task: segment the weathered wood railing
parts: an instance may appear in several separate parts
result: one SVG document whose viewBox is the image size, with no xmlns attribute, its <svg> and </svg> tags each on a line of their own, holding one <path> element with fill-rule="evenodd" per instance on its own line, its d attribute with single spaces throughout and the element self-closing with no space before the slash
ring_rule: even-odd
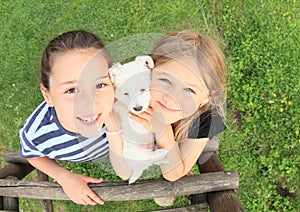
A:
<svg viewBox="0 0 300 212">
<path fill-rule="evenodd" d="M 134 184 L 129 186 L 126 182 L 106 182 L 99 184 L 91 184 L 90 186 L 94 192 L 98 194 L 105 201 L 122 201 L 148 199 L 173 195 L 177 196 L 186 195 L 190 195 L 192 206 L 187 206 L 189 211 L 193 210 L 198 211 L 208 206 L 211 211 L 233 212 L 244 211 L 238 199 L 234 190 L 237 189 L 239 182 L 238 174 L 234 171 L 225 172 L 217 155 L 215 153 L 207 162 L 198 167 L 203 174 L 186 176 L 174 182 L 170 182 L 163 179 L 148 180 L 138 181 Z M 42 173 L 38 172 L 38 182 L 27 181 L 20 180 L 35 169 L 17 154 L 11 153 L 6 155 L 5 161 L 10 163 L 0 170 L 0 209 L 5 210 L 18 211 L 18 198 L 26 198 L 41 199 L 43 204 L 44 211 L 50 212 L 53 211 L 51 200 L 69 200 L 58 183 L 48 182 L 48 177 Z M 204 197 L 205 203 L 198 201 Z M 183 211 L 182 208 L 177 210 Z"/>
</svg>

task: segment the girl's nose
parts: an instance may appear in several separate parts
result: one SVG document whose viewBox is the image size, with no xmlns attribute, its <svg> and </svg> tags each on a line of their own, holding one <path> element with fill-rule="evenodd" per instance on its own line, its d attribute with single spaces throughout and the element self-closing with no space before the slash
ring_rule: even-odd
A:
<svg viewBox="0 0 300 212">
<path fill-rule="evenodd" d="M 164 94 L 164 98 L 165 100 L 171 102 L 169 103 L 177 104 L 181 102 L 182 100 L 182 93 L 178 88 L 177 90 L 174 86 L 173 89 L 168 91 L 168 92 Z"/>
<path fill-rule="evenodd" d="M 76 95 L 74 101 L 74 106 L 78 105 L 78 107 L 82 108 L 86 108 L 88 110 L 89 108 L 93 108 L 94 107 L 95 99 L 95 94 L 92 92 L 82 92 L 84 91 L 80 92 L 80 94 Z"/>
<path fill-rule="evenodd" d="M 163 96 L 164 101 L 170 105 L 178 105 L 179 101 L 180 103 L 180 98 L 178 97 L 182 96 L 177 92 L 173 92 L 172 94 L 168 93 L 165 93 Z"/>
</svg>

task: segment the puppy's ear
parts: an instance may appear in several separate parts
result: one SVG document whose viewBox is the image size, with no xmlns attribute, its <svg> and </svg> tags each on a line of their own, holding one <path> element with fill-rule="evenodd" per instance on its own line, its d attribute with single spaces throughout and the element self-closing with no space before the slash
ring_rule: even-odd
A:
<svg viewBox="0 0 300 212">
<path fill-rule="evenodd" d="M 121 69 L 121 65 L 122 66 L 120 63 L 117 63 L 113 64 L 111 68 L 110 67 L 109 72 L 110 78 L 113 84 L 115 84 L 116 78 L 118 75 Z"/>
<path fill-rule="evenodd" d="M 137 56 L 135 60 L 135 61 L 144 65 L 148 68 L 151 69 L 154 67 L 154 62 L 150 56 Z"/>
</svg>

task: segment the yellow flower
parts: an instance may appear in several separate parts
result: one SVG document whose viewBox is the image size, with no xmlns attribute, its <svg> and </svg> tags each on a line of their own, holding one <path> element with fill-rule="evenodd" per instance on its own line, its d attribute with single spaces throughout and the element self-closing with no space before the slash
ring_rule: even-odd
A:
<svg viewBox="0 0 300 212">
<path fill-rule="evenodd" d="M 293 3 L 296 3 L 296 0 L 293 0 Z"/>
<path fill-rule="evenodd" d="M 288 105 L 292 105 L 293 104 L 292 101 L 288 101 L 287 103 Z"/>
<path fill-rule="evenodd" d="M 279 111 L 282 112 L 285 110 L 282 108 L 281 107 Z"/>
<path fill-rule="evenodd" d="M 285 12 L 281 15 L 286 16 L 288 14 Z"/>
<path fill-rule="evenodd" d="M 297 136 L 299 135 L 299 130 L 295 130 L 296 137 Z"/>
<path fill-rule="evenodd" d="M 286 97 L 284 97 L 281 101 L 282 105 L 284 103 L 286 103 Z"/>
</svg>

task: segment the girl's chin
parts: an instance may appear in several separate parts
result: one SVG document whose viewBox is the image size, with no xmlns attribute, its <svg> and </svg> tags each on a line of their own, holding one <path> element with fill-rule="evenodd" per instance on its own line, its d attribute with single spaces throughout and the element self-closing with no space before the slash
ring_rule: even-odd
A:
<svg viewBox="0 0 300 212">
<path fill-rule="evenodd" d="M 89 138 L 97 136 L 101 130 L 100 128 L 100 130 L 96 127 L 92 127 L 94 128 L 84 129 L 79 129 L 78 132 L 79 134 L 87 138 Z"/>
<path fill-rule="evenodd" d="M 84 124 L 80 122 L 76 124 L 76 130 L 78 133 L 79 134 L 85 137 L 89 138 L 94 137 L 98 135 L 102 129 L 102 127 L 103 123 L 98 123 L 91 125 L 90 124 L 88 125 Z"/>
<path fill-rule="evenodd" d="M 160 122 L 166 124 L 172 124 L 178 121 L 179 120 L 180 120 L 179 118 L 175 117 L 168 117 L 168 115 L 164 115 L 163 113 L 160 113 L 159 117 L 158 115 L 157 117 Z"/>
</svg>

